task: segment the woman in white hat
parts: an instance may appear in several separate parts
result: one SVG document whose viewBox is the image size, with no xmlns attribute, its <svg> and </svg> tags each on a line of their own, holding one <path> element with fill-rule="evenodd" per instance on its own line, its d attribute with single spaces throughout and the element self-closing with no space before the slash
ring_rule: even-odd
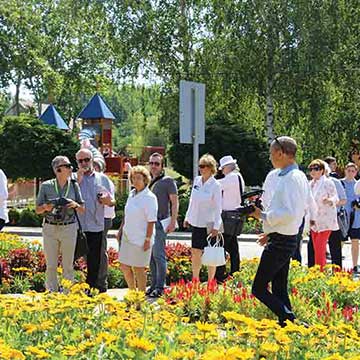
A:
<svg viewBox="0 0 360 360">
<path fill-rule="evenodd" d="M 234 273 L 240 270 L 240 258 L 237 237 L 242 231 L 243 222 L 240 218 L 236 227 L 237 228 L 227 226 L 226 213 L 234 210 L 240 207 L 242 201 L 241 197 L 244 191 L 245 185 L 243 178 L 239 171 L 237 164 L 237 160 L 230 155 L 220 158 L 220 166 L 219 168 L 225 176 L 219 180 L 222 192 L 222 214 L 224 225 L 224 244 L 225 250 L 229 253 L 231 265 L 229 274 L 230 276 Z M 227 277 L 225 265 L 217 267 L 215 278 L 220 282 L 224 280 Z"/>
</svg>

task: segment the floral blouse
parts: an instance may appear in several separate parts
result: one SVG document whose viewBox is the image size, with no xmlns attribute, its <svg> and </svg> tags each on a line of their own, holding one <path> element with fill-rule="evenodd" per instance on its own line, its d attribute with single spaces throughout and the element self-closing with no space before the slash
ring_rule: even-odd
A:
<svg viewBox="0 0 360 360">
<path fill-rule="evenodd" d="M 314 219 L 316 224 L 310 228 L 314 231 L 319 232 L 329 230 L 335 231 L 339 229 L 337 218 L 337 212 L 336 203 L 339 201 L 335 185 L 331 180 L 324 176 L 323 176 L 318 180 L 311 180 L 310 183 L 311 190 L 315 201 L 317 205 L 317 212 Z M 332 205 L 326 204 L 322 201 L 325 199 L 332 201 Z"/>
</svg>

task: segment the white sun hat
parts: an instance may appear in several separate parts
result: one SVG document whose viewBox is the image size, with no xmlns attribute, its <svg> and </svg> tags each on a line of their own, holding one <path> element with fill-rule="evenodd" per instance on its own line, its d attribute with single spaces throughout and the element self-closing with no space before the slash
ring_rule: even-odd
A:
<svg viewBox="0 0 360 360">
<path fill-rule="evenodd" d="M 219 162 L 220 162 L 220 166 L 219 168 L 221 171 L 224 167 L 224 166 L 232 164 L 237 164 L 237 160 L 232 157 L 231 155 L 227 155 L 227 156 L 222 157 Z"/>
</svg>

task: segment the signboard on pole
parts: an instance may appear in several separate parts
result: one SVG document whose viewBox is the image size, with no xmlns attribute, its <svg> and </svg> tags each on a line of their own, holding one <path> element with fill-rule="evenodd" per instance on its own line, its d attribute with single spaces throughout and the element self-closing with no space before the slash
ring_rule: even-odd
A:
<svg viewBox="0 0 360 360">
<path fill-rule="evenodd" d="M 193 171 L 194 179 L 198 174 L 199 144 L 205 144 L 205 84 L 181 80 L 180 83 L 180 96 L 179 105 L 180 117 L 179 121 L 180 131 L 180 143 L 184 143 L 193 144 Z"/>
</svg>

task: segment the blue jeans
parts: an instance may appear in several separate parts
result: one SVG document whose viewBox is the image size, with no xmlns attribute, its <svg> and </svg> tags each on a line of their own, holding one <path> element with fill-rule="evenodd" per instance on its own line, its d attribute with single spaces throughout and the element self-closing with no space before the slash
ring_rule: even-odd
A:
<svg viewBox="0 0 360 360">
<path fill-rule="evenodd" d="M 165 249 L 166 238 L 166 234 L 160 222 L 161 221 L 157 221 L 155 228 L 155 239 L 154 244 L 152 248 L 152 252 L 150 264 L 151 278 L 151 289 L 156 289 L 163 290 L 165 285 L 167 266 L 166 256 Z"/>
</svg>

